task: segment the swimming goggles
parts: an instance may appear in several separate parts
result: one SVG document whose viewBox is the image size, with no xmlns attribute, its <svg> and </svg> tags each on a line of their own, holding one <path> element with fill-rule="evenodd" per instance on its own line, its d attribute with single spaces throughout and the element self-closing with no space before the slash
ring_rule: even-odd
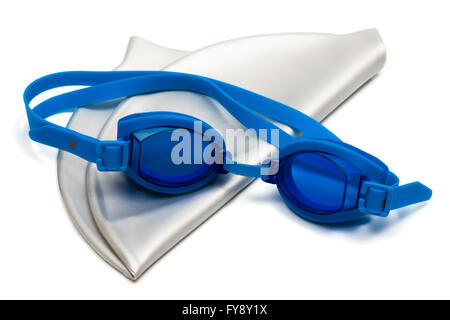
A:
<svg viewBox="0 0 450 320">
<path fill-rule="evenodd" d="M 135 182 L 152 191 L 169 194 L 179 194 L 192 191 L 204 186 L 219 174 L 231 173 L 248 177 L 261 177 L 263 181 L 276 184 L 284 201 L 293 212 L 306 219 L 322 223 L 330 223 L 347 221 L 370 215 L 385 217 L 392 210 L 430 199 L 432 191 L 421 183 L 415 182 L 399 186 L 399 179 L 383 162 L 371 155 L 343 142 L 317 121 L 302 113 L 281 103 L 233 85 L 209 78 L 191 74 L 160 71 L 132 71 L 86 72 L 81 71 L 50 74 L 32 82 L 23 93 L 30 128 L 29 135 L 32 140 L 67 151 L 96 164 L 99 171 L 122 171 Z M 192 163 L 173 163 L 171 155 L 178 142 L 172 140 L 176 130 L 182 129 L 191 134 L 189 138 L 194 143 L 200 141 L 201 151 L 207 151 L 220 135 L 214 128 L 196 118 L 183 114 L 171 112 L 150 112 L 133 114 L 118 120 L 117 140 L 102 141 L 54 124 L 45 120 L 49 116 L 105 101 L 138 95 L 171 90 L 191 91 L 209 96 L 217 101 L 245 127 L 254 129 L 257 134 L 262 130 L 279 130 L 278 145 L 280 157 L 258 165 L 243 164 L 233 160 L 223 144 L 217 150 L 218 142 L 208 156 Z M 40 103 L 31 110 L 29 104 L 34 97 L 47 90 L 65 86 L 83 86 L 87 87 L 52 97 Z M 280 129 L 268 118 L 300 131 L 302 136 L 297 138 Z M 267 142 L 271 143 L 271 137 L 267 136 Z M 279 170 L 268 170 L 275 167 Z"/>
</svg>

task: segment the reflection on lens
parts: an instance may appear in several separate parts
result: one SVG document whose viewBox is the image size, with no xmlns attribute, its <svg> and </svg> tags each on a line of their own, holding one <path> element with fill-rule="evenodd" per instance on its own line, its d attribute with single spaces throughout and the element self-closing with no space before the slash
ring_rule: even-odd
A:
<svg viewBox="0 0 450 320">
<path fill-rule="evenodd" d="M 283 192 L 289 199 L 302 208 L 315 213 L 324 214 L 332 213 L 341 210 L 343 206 L 346 191 L 347 181 L 347 175 L 342 167 L 345 161 L 324 153 L 314 152 L 304 152 L 291 156 L 285 160 L 280 171 L 282 184 L 280 186 Z"/>
<path fill-rule="evenodd" d="M 177 128 L 167 128 L 159 127 L 135 132 L 133 142 L 139 145 L 139 150 L 137 172 L 141 177 L 152 183 L 163 186 L 170 187 L 177 187 L 191 185 L 201 180 L 215 172 L 217 164 L 206 164 L 201 156 L 194 159 L 194 140 L 200 143 L 198 152 L 202 152 L 210 142 L 202 140 L 202 136 L 190 130 L 184 137 L 183 141 L 185 148 L 180 148 L 180 140 L 172 141 L 171 137 L 173 132 Z M 172 156 L 173 150 L 179 151 L 175 160 Z M 133 149 L 136 149 L 134 145 Z"/>
</svg>

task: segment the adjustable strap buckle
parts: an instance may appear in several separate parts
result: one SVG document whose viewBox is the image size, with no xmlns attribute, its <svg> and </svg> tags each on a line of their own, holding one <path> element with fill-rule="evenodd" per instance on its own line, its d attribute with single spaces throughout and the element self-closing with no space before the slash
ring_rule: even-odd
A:
<svg viewBox="0 0 450 320">
<path fill-rule="evenodd" d="M 360 194 L 358 202 L 358 207 L 360 212 L 364 213 L 383 217 L 387 217 L 391 209 L 393 201 L 393 189 L 391 186 L 375 183 L 368 181 L 364 181 L 360 189 Z"/>
<path fill-rule="evenodd" d="M 125 171 L 128 166 L 129 156 L 129 151 L 128 142 L 119 140 L 114 141 L 100 141 L 97 147 L 96 154 L 97 158 L 96 159 L 97 169 L 100 171 Z"/>
</svg>

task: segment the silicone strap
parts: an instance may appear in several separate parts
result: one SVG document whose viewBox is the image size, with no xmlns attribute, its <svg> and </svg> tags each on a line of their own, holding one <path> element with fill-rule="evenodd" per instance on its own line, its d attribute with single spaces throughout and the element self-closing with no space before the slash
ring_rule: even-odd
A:
<svg viewBox="0 0 450 320">
<path fill-rule="evenodd" d="M 124 170 L 127 151 L 127 144 L 121 141 L 112 141 L 102 142 L 96 139 L 46 121 L 45 118 L 58 113 L 70 111 L 76 108 L 118 98 L 140 94 L 171 90 L 186 90 L 204 94 L 216 99 L 221 104 L 246 127 L 257 129 L 280 129 L 280 147 L 284 146 L 292 142 L 295 138 L 283 131 L 271 122 L 258 115 L 255 111 L 303 132 L 303 136 L 337 139 L 331 132 L 316 121 L 300 112 L 283 104 L 235 86 L 209 78 L 189 74 L 159 71 L 129 71 L 81 72 L 65 72 L 48 75 L 35 81 L 28 86 L 24 94 L 24 99 L 30 126 L 30 137 L 34 140 L 75 154 L 89 161 L 100 163 L 104 170 Z M 81 89 L 53 97 L 37 105 L 33 110 L 28 105 L 34 97 L 43 92 L 56 87 L 82 85 L 91 87 Z"/>
</svg>

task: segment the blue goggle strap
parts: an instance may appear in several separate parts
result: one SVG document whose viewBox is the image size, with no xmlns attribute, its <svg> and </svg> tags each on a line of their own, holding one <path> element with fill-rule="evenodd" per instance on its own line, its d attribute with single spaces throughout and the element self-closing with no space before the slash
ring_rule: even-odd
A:
<svg viewBox="0 0 450 320">
<path fill-rule="evenodd" d="M 220 103 L 247 128 L 260 129 L 274 129 L 279 130 L 280 149 L 296 139 L 285 132 L 269 121 L 257 114 L 261 114 L 292 127 L 303 132 L 303 137 L 339 140 L 336 136 L 318 122 L 302 113 L 283 104 L 249 91 L 217 80 L 190 74 L 161 71 L 121 71 L 93 72 L 79 71 L 77 72 L 63 72 L 48 75 L 36 80 L 27 87 L 24 93 L 24 100 L 30 127 L 30 137 L 34 140 L 75 154 L 86 160 L 97 163 L 100 170 L 117 171 L 126 169 L 128 158 L 128 144 L 123 141 L 102 141 L 46 121 L 45 118 L 58 113 L 72 111 L 76 108 L 115 99 L 141 94 L 172 90 L 187 90 L 207 95 L 215 99 Z M 91 86 L 85 88 L 55 96 L 39 104 L 31 110 L 29 103 L 39 94 L 51 89 L 64 86 Z"/>
</svg>

